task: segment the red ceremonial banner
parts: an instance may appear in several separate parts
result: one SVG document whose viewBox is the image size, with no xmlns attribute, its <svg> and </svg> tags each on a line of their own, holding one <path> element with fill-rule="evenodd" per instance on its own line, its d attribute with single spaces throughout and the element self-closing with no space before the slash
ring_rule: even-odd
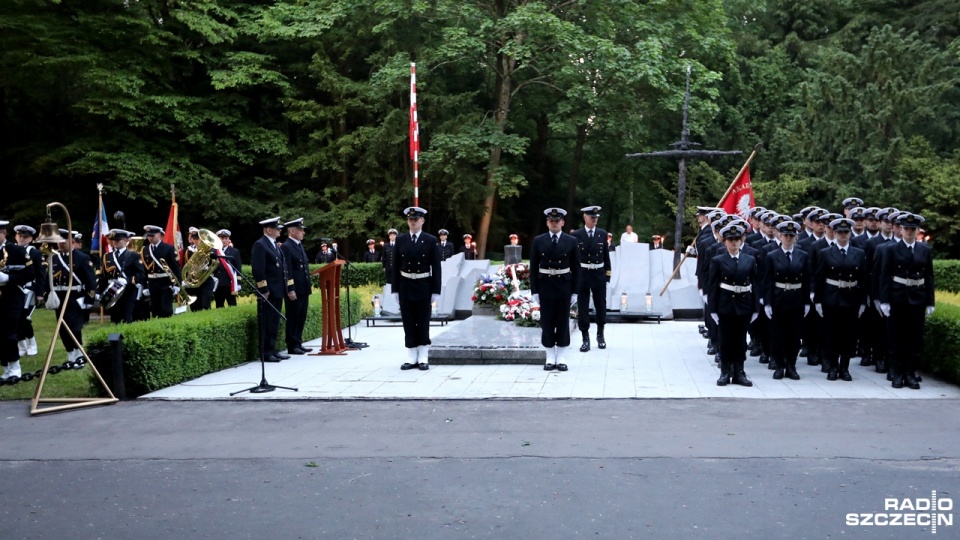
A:
<svg viewBox="0 0 960 540">
<path fill-rule="evenodd" d="M 738 215 L 745 220 L 747 220 L 749 212 L 755 205 L 754 194 L 750 177 L 749 168 L 746 166 L 741 174 L 734 182 L 727 194 L 718 206 L 728 214 L 733 214 Z"/>
</svg>

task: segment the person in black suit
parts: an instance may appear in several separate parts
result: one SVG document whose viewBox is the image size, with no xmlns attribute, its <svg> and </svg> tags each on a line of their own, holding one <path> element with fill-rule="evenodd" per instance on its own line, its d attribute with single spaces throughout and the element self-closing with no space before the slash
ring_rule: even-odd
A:
<svg viewBox="0 0 960 540">
<path fill-rule="evenodd" d="M 75 361 L 82 357 L 82 331 L 85 321 L 84 314 L 93 304 L 96 292 L 96 275 L 93 263 L 89 256 L 78 249 L 72 249 L 73 265 L 69 266 L 72 245 L 69 241 L 58 244 L 60 250 L 52 256 L 53 272 L 53 290 L 60 298 L 60 306 L 57 311 L 58 317 L 62 312 L 64 324 L 60 329 L 60 338 L 67 352 L 68 361 Z M 60 235 L 66 237 L 72 235 L 68 231 L 61 228 Z M 64 302 L 68 290 L 72 291 L 68 302 Z M 72 287 L 70 283 L 70 274 L 74 274 Z M 72 331 L 73 337 L 69 336 Z"/>
<path fill-rule="evenodd" d="M 261 348 L 265 362 L 277 362 L 291 358 L 275 350 L 280 318 L 280 311 L 287 293 L 294 290 L 293 280 L 289 279 L 283 256 L 277 243 L 281 230 L 280 217 L 264 220 L 260 222 L 264 234 L 254 244 L 251 251 L 251 267 L 253 278 L 258 289 L 265 298 L 276 310 L 263 305 L 262 301 L 258 303 L 258 319 L 262 326 L 261 335 L 264 339 Z"/>
<path fill-rule="evenodd" d="M 309 268 L 309 260 L 302 243 L 305 231 L 302 217 L 284 224 L 288 238 L 281 248 L 287 273 L 287 286 L 292 280 L 292 289 L 288 290 L 285 300 L 286 324 L 286 341 L 287 349 L 290 354 L 305 354 L 311 352 L 311 348 L 304 347 L 302 336 L 307 316 L 309 304 L 309 297 L 312 292 L 312 286 Z"/>
<path fill-rule="evenodd" d="M 901 388 L 905 385 L 913 389 L 919 389 L 919 378 L 916 372 L 919 364 L 926 316 L 932 315 L 935 308 L 935 286 L 931 251 L 928 245 L 917 241 L 918 228 L 926 221 L 921 215 L 904 212 L 897 217 L 903 241 L 888 244 L 881 261 L 879 284 L 880 311 L 887 320 L 887 330 L 890 335 L 893 378 L 892 384 L 893 388 Z"/>
<path fill-rule="evenodd" d="M 453 244 L 448 241 L 449 231 L 445 229 L 440 229 L 438 232 L 439 242 L 438 246 L 440 253 L 441 261 L 444 261 L 452 257 L 455 253 L 455 248 Z"/>
<path fill-rule="evenodd" d="M 606 319 L 606 287 L 611 277 L 611 262 L 606 243 L 607 231 L 596 226 L 601 212 L 601 206 L 589 206 L 581 209 L 585 224 L 583 228 L 574 231 L 573 236 L 577 240 L 580 253 L 581 278 L 578 293 L 578 326 L 582 334 L 582 345 L 579 352 L 586 352 L 590 350 L 590 339 L 589 335 L 590 319 L 589 310 L 591 295 L 594 303 L 597 328 L 597 342 L 600 349 L 606 349 L 604 330 Z"/>
<path fill-rule="evenodd" d="M 392 280 L 395 262 L 395 245 L 398 234 L 398 230 L 390 228 L 388 232 L 388 241 L 383 245 L 382 256 L 382 263 L 385 274 L 385 279 L 386 283 L 391 283 Z"/>
<path fill-rule="evenodd" d="M 856 321 L 865 312 L 868 287 L 865 252 L 851 245 L 850 240 L 853 221 L 846 218 L 839 218 L 829 224 L 835 235 L 835 244 L 821 250 L 817 256 L 817 268 L 815 272 L 814 299 L 816 310 L 823 320 L 825 358 L 828 365 L 828 380 L 852 381 L 849 371 L 850 358 L 855 354 L 856 334 Z"/>
<path fill-rule="evenodd" d="M 330 249 L 327 243 L 323 242 L 325 243 L 321 243 L 321 249 L 317 254 L 315 258 L 315 263 L 320 264 L 326 264 L 331 262 L 336 259 L 336 252 Z"/>
<path fill-rule="evenodd" d="M 173 299 L 179 292 L 179 288 L 174 282 L 163 267 L 161 261 L 165 261 L 178 284 L 182 281 L 181 270 L 176 252 L 173 246 L 162 241 L 164 233 L 163 229 L 156 226 L 148 225 L 144 227 L 146 243 L 141 250 L 141 256 L 147 277 L 147 286 L 141 293 L 150 299 L 150 309 L 152 317 L 163 318 L 173 316 Z"/>
<path fill-rule="evenodd" d="M 366 249 L 363 255 L 363 262 L 368 263 L 372 263 L 381 262 L 382 258 L 380 252 L 376 248 L 376 244 L 373 238 L 366 241 Z"/>
<path fill-rule="evenodd" d="M 463 237 L 464 244 L 462 248 L 462 253 L 464 253 L 464 260 L 476 260 L 477 256 L 477 250 L 475 245 L 472 241 L 472 234 L 464 234 Z"/>
<path fill-rule="evenodd" d="M 756 259 L 740 249 L 747 228 L 739 222 L 733 222 L 720 231 L 726 250 L 711 259 L 707 287 L 707 295 L 711 317 L 716 324 L 719 335 L 721 374 L 717 382 L 718 387 L 731 383 L 749 387 L 753 384 L 747 377 L 744 370 L 746 355 L 746 335 L 749 324 L 757 318 L 759 307 L 759 292 L 752 288 L 758 285 L 758 271 Z"/>
<path fill-rule="evenodd" d="M 20 364 L 20 353 L 18 343 L 18 326 L 24 310 L 25 296 L 22 288 L 35 278 L 37 272 L 33 267 L 33 261 L 29 258 L 25 249 L 17 244 L 6 242 L 6 229 L 9 224 L 6 220 L 0 223 L 0 260 L 5 261 L 7 269 L 0 273 L 0 363 L 3 367 L 3 372 L 0 376 L 4 380 L 22 375 Z"/>
<path fill-rule="evenodd" d="M 801 378 L 796 370 L 796 362 L 800 347 L 802 321 L 810 309 L 810 294 L 812 283 L 812 270 L 809 265 L 809 255 L 796 247 L 797 237 L 801 229 L 800 224 L 791 220 L 777 225 L 780 242 L 779 246 L 767 253 L 764 259 L 764 276 L 763 287 L 764 311 L 769 321 L 768 330 L 772 347 L 771 363 L 775 364 L 774 379 L 782 379 L 785 375 L 793 381 Z"/>
<path fill-rule="evenodd" d="M 398 235 L 395 248 L 396 258 L 391 282 L 394 298 L 399 303 L 404 331 L 405 346 L 408 350 L 408 361 L 401 366 L 402 371 L 417 368 L 421 370 L 430 369 L 428 360 L 430 340 L 429 327 L 433 302 L 439 301 L 442 281 L 440 255 L 437 238 L 422 230 L 427 211 L 419 207 L 409 207 L 404 210 L 409 229 L 409 234 Z"/>
<path fill-rule="evenodd" d="M 114 229 L 108 234 L 108 238 L 114 248 L 104 256 L 104 267 L 99 277 L 98 288 L 98 295 L 102 294 L 115 281 L 125 286 L 120 297 L 109 311 L 112 322 L 116 323 L 121 322 L 130 323 L 134 321 L 134 314 L 138 292 L 137 285 L 146 283 L 146 274 L 139 253 L 128 251 L 127 246 L 132 233 L 121 229 Z"/>
<path fill-rule="evenodd" d="M 30 267 L 34 273 L 33 278 L 23 286 L 25 297 L 24 308 L 21 313 L 20 322 L 17 332 L 20 349 L 20 356 L 29 356 L 38 355 L 38 350 L 32 320 L 32 315 L 38 303 L 37 299 L 43 299 L 47 292 L 48 282 L 43 260 L 43 256 L 40 250 L 31 245 L 36 234 L 36 230 L 32 227 L 25 225 L 19 225 L 14 228 L 16 235 L 16 243 L 25 250 L 27 257 L 31 261 Z"/>
<path fill-rule="evenodd" d="M 564 219 L 567 213 L 564 209 L 552 207 L 544 210 L 548 232 L 537 236 L 533 242 L 530 263 L 531 292 L 535 303 L 540 305 L 541 344 L 546 348 L 545 370 L 567 371 L 568 367 L 564 362 L 567 349 L 570 343 L 569 313 L 571 304 L 577 302 L 581 278 L 580 251 L 576 237 L 563 233 Z"/>
<path fill-rule="evenodd" d="M 216 307 L 237 306 L 237 298 L 240 286 L 236 272 L 240 270 L 242 264 L 241 253 L 232 245 L 231 232 L 225 228 L 216 232 L 223 246 L 219 254 L 228 260 L 219 260 L 217 269 L 214 274 L 216 281 L 214 297 Z M 227 261 L 234 266 L 228 265 Z"/>
</svg>

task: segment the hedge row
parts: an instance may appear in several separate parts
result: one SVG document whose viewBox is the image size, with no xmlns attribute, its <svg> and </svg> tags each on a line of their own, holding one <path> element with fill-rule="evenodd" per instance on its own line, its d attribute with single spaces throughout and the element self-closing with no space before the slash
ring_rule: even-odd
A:
<svg viewBox="0 0 960 540">
<path fill-rule="evenodd" d="M 259 341 L 256 304 L 252 303 L 229 308 L 186 313 L 165 319 L 155 319 L 94 331 L 85 339 L 89 351 L 101 350 L 100 354 L 107 354 L 109 333 L 121 333 L 123 338 L 125 386 L 128 397 L 134 397 L 259 358 Z M 322 336 L 322 306 L 318 295 L 312 295 L 303 336 L 305 342 Z M 359 295 L 350 293 L 352 319 L 348 321 L 346 295 L 341 295 L 341 318 L 344 325 L 355 325 L 361 318 L 361 301 Z M 284 349 L 284 323 L 282 320 L 278 336 L 278 348 Z"/>
<path fill-rule="evenodd" d="M 960 260 L 934 260 L 934 277 L 937 290 L 944 290 L 952 292 L 960 292 Z"/>
<path fill-rule="evenodd" d="M 960 306 L 938 302 L 934 314 L 927 318 L 925 326 L 924 344 L 921 369 L 955 384 L 960 384 Z"/>
<path fill-rule="evenodd" d="M 381 263 L 351 263 L 341 271 L 341 286 L 345 287 L 349 285 L 351 288 L 370 284 L 374 284 L 382 287 L 385 283 L 385 274 Z M 243 283 L 238 296 L 253 296 L 253 291 Z M 252 271 L 250 265 L 243 265 L 242 270 L 246 276 L 252 276 Z M 319 276 L 312 276 L 312 283 L 314 288 L 319 287 Z M 322 266 L 321 264 L 311 264 L 309 267 L 311 273 Z"/>
</svg>

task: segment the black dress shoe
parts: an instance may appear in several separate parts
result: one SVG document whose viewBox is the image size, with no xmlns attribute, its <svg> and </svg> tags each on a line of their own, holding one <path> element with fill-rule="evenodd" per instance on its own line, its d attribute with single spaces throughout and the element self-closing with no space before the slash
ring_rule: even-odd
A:
<svg viewBox="0 0 960 540">
<path fill-rule="evenodd" d="M 313 349 L 308 347 L 303 347 L 302 345 L 298 348 L 302 351 L 301 354 L 305 354 L 310 353 L 314 350 Z"/>
<path fill-rule="evenodd" d="M 271 362 L 275 363 L 281 361 L 281 358 L 277 357 L 278 356 L 268 354 L 264 356 L 264 362 Z"/>
<path fill-rule="evenodd" d="M 296 348 L 288 349 L 288 353 L 292 355 L 299 355 L 306 354 L 307 351 L 303 350 L 298 347 Z"/>
<path fill-rule="evenodd" d="M 918 382 L 922 382 L 922 376 L 918 374 L 914 374 L 914 376 L 917 381 Z"/>
<path fill-rule="evenodd" d="M 580 348 L 580 352 L 588 352 L 590 349 L 590 342 L 586 339 L 582 344 Z"/>
<path fill-rule="evenodd" d="M 886 375 L 887 381 L 894 381 L 896 377 L 896 374 L 892 371 L 888 370 Z"/>
<path fill-rule="evenodd" d="M 429 364 L 427 363 L 419 363 L 418 365 L 418 369 L 422 371 L 430 370 L 429 369 Z"/>
<path fill-rule="evenodd" d="M 718 364 L 721 362 L 719 354 L 715 354 L 714 357 L 714 362 Z"/>
<path fill-rule="evenodd" d="M 848 370 L 843 370 L 840 374 L 840 376 L 841 380 L 846 381 L 852 381 L 852 377 Z"/>
<path fill-rule="evenodd" d="M 717 351 L 715 347 L 712 342 L 708 344 L 707 350 L 707 354 L 709 355 L 713 355 L 717 354 Z"/>
<path fill-rule="evenodd" d="M 808 349 L 806 345 L 802 346 L 799 352 L 799 356 L 802 357 L 806 358 L 808 355 Z"/>
<path fill-rule="evenodd" d="M 819 362 L 817 358 L 813 355 L 808 355 L 807 358 L 807 364 L 811 366 L 815 366 L 819 365 Z"/>
<path fill-rule="evenodd" d="M 899 375 L 895 375 L 892 379 L 892 387 L 895 388 L 903 388 L 904 384 L 904 381 L 903 376 Z"/>
<path fill-rule="evenodd" d="M 599 349 L 605 349 L 606 347 L 606 343 L 604 337 L 605 336 L 597 336 L 597 341 Z"/>
<path fill-rule="evenodd" d="M 698 330 L 703 331 L 705 330 L 705 325 L 701 324 L 699 325 L 698 326 Z"/>
<path fill-rule="evenodd" d="M 283 360 L 290 359 L 290 356 L 278 352 L 274 352 L 273 355 L 274 356 L 280 360 Z"/>
<path fill-rule="evenodd" d="M 773 377 L 774 380 L 779 380 L 784 378 L 784 371 L 783 369 L 778 367 L 774 372 Z"/>
<path fill-rule="evenodd" d="M 874 360 L 868 355 L 863 355 L 865 356 L 861 357 L 860 364 L 862 366 L 871 366 L 875 364 Z"/>
<path fill-rule="evenodd" d="M 760 345 L 756 343 L 756 345 L 750 348 L 749 351 L 749 356 L 760 356 L 762 353 L 762 349 Z"/>
<path fill-rule="evenodd" d="M 557 368 L 556 364 L 551 364 L 547 363 L 549 364 L 545 364 L 543 369 L 546 371 L 552 371 L 556 369 Z"/>
<path fill-rule="evenodd" d="M 886 365 L 885 361 L 881 359 L 876 359 L 874 365 L 876 373 L 888 373 L 888 368 Z"/>
<path fill-rule="evenodd" d="M 794 366 L 788 365 L 786 368 L 786 375 L 789 379 L 794 380 L 800 380 L 800 377 L 796 370 Z"/>
<path fill-rule="evenodd" d="M 744 371 L 736 371 L 733 375 L 731 381 L 732 384 L 748 387 L 752 387 L 753 383 L 746 376 Z"/>
<path fill-rule="evenodd" d="M 563 372 L 568 371 L 568 367 L 567 365 L 562 363 L 557 363 L 556 368 L 557 370 Z"/>
<path fill-rule="evenodd" d="M 401 370 L 410 370 L 418 367 L 419 364 L 415 363 L 403 363 L 401 367 Z"/>
<path fill-rule="evenodd" d="M 827 375 L 827 380 L 830 381 L 835 381 L 839 379 L 839 375 L 836 369 L 830 369 Z"/>
<path fill-rule="evenodd" d="M 911 374 L 907 374 L 905 378 L 904 384 L 912 389 L 918 390 L 920 389 L 920 385 L 915 376 Z"/>
<path fill-rule="evenodd" d="M 770 363 L 769 362 L 769 356 L 765 354 L 760 354 L 759 359 L 759 363 L 764 364 Z"/>
</svg>

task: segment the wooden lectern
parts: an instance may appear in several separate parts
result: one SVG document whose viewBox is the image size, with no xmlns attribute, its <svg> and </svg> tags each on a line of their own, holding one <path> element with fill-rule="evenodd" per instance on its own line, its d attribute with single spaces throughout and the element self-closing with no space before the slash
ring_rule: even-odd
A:
<svg viewBox="0 0 960 540">
<path fill-rule="evenodd" d="M 318 276 L 321 295 L 322 309 L 322 344 L 319 352 L 310 354 L 311 356 L 326 355 L 342 355 L 348 350 L 342 337 L 340 303 L 340 292 L 341 270 L 346 261 L 338 259 L 319 268 L 311 274 Z"/>
</svg>

